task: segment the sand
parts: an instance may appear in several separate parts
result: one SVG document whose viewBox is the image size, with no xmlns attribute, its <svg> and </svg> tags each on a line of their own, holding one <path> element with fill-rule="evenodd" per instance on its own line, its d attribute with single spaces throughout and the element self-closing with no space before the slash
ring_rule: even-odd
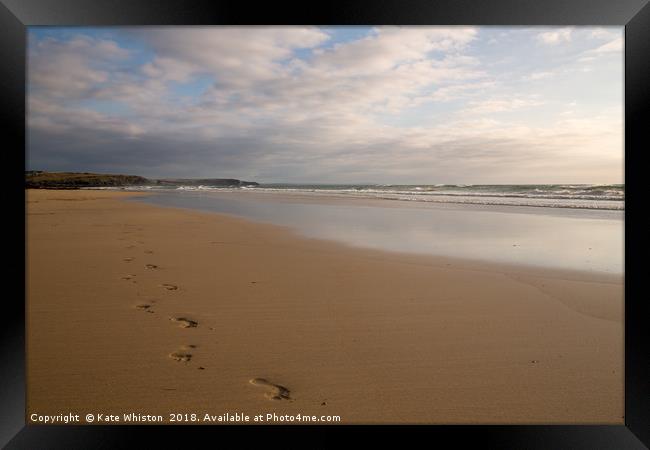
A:
<svg viewBox="0 0 650 450">
<path fill-rule="evenodd" d="M 252 418 L 258 414 L 340 416 L 342 424 L 560 423 L 623 424 L 623 277 L 506 266 L 352 248 L 337 243 L 300 237 L 285 228 L 249 222 L 231 216 L 160 207 L 125 200 L 135 193 L 92 190 L 69 191 L 27 191 L 27 415 L 80 414 L 113 414 L 122 420 L 125 413 L 163 415 L 167 423 L 171 414 L 196 414 L 200 424 L 205 415 L 244 414 Z"/>
</svg>

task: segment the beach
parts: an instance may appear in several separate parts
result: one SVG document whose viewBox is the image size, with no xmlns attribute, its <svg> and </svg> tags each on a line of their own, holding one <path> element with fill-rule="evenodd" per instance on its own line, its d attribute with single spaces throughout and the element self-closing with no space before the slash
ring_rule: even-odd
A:
<svg viewBox="0 0 650 450">
<path fill-rule="evenodd" d="M 355 247 L 327 240 L 301 236 L 284 227 L 221 214 L 165 207 L 128 200 L 143 193 L 102 190 L 28 190 L 26 260 L 27 416 L 74 413 L 84 417 L 87 413 L 163 415 L 168 422 L 169 414 L 212 414 L 340 416 L 340 424 L 623 424 L 623 274 L 529 267 Z"/>
</svg>

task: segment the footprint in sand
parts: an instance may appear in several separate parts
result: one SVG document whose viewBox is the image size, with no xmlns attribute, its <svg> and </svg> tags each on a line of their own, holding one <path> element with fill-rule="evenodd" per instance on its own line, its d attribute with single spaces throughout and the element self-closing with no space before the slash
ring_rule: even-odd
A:
<svg viewBox="0 0 650 450">
<path fill-rule="evenodd" d="M 187 350 L 192 347 L 194 346 L 189 346 L 187 347 L 182 347 L 178 350 L 169 354 L 169 357 L 173 359 L 178 362 L 189 362 L 192 358 L 193 355 Z"/>
<path fill-rule="evenodd" d="M 129 281 L 134 279 L 136 275 L 134 274 L 129 274 L 127 275 L 122 277 L 121 279 Z"/>
<path fill-rule="evenodd" d="M 178 290 L 178 286 L 171 284 L 161 284 L 160 286 L 166 289 L 167 290 L 173 291 Z"/>
<path fill-rule="evenodd" d="M 154 305 L 150 304 L 142 303 L 144 304 L 139 304 L 134 307 L 139 310 L 144 311 L 148 313 L 154 313 L 154 311 L 150 308 Z"/>
<path fill-rule="evenodd" d="M 194 328 L 198 326 L 198 322 L 184 317 L 174 317 L 170 318 L 171 321 L 179 323 L 179 326 L 183 328 Z"/>
<path fill-rule="evenodd" d="M 145 250 L 144 253 L 147 254 L 152 254 L 155 253 L 151 250 Z"/>
<path fill-rule="evenodd" d="M 158 269 L 159 267 L 159 266 L 152 264 L 147 264 L 146 263 L 145 268 L 150 269 Z"/>
<path fill-rule="evenodd" d="M 256 386 L 261 386 L 267 388 L 268 391 L 265 395 L 268 399 L 273 400 L 293 400 L 290 396 L 290 391 L 286 387 L 272 383 L 267 380 L 263 378 L 255 378 L 248 381 L 252 384 Z"/>
<path fill-rule="evenodd" d="M 134 260 L 134 258 L 132 257 L 126 257 L 128 258 L 123 258 L 123 261 L 128 262 L 130 262 Z"/>
</svg>

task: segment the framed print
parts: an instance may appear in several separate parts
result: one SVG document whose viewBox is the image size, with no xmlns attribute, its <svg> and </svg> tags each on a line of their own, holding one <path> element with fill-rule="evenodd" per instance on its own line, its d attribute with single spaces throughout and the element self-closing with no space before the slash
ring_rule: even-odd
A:
<svg viewBox="0 0 650 450">
<path fill-rule="evenodd" d="M 2 444 L 10 448 L 121 448 L 139 441 L 168 443 L 230 435 L 268 439 L 310 439 L 316 431 L 329 446 L 355 431 L 391 439 L 394 432 L 491 448 L 643 448 L 650 445 L 647 328 L 641 257 L 643 157 L 646 131 L 650 7 L 642 0 L 617 2 L 450 1 L 366 2 L 290 6 L 227 2 L 2 1 L 2 90 L 8 182 L 10 249 L 6 278 L 15 291 L 5 302 Z"/>
</svg>

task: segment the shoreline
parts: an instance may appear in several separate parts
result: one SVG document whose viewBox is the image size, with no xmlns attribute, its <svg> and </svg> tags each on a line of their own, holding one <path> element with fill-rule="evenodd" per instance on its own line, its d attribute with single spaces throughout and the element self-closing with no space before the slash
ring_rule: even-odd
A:
<svg viewBox="0 0 650 450">
<path fill-rule="evenodd" d="M 362 253 L 368 253 L 368 257 L 372 259 L 380 259 L 384 257 L 407 264 L 411 264 L 441 268 L 451 264 L 458 268 L 481 271 L 530 275 L 580 281 L 599 281 L 618 284 L 623 282 L 624 274 L 600 271 L 580 270 L 557 267 L 550 267 L 525 263 L 516 265 L 511 263 L 442 255 L 430 255 L 397 250 L 377 249 L 349 244 L 331 239 L 306 236 L 288 226 L 252 220 L 244 216 L 226 212 L 217 212 L 186 207 L 161 205 L 152 205 L 157 207 L 194 213 L 205 214 L 209 216 L 224 217 L 248 223 L 276 229 L 279 233 L 287 233 L 296 239 L 337 246 Z M 127 200 L 138 201 L 138 197 L 146 197 L 153 194 L 145 193 L 145 195 L 128 196 Z M 478 206 L 474 204 L 454 204 L 454 206 Z M 518 206 L 511 206 L 515 209 L 526 208 Z M 145 202 L 141 203 L 151 206 L 152 204 Z"/>
<path fill-rule="evenodd" d="M 282 190 L 264 190 L 263 186 L 259 188 L 245 189 L 228 188 L 208 189 L 186 189 L 181 192 L 200 194 L 226 194 L 233 193 L 242 194 L 262 200 L 272 196 L 280 197 L 286 201 L 299 203 L 303 200 L 325 204 L 330 204 L 348 201 L 362 203 L 369 206 L 374 204 L 386 207 L 404 207 L 421 208 L 436 207 L 453 209 L 454 208 L 473 207 L 479 210 L 485 210 L 501 212 L 516 212 L 520 209 L 525 214 L 566 215 L 587 213 L 617 214 L 624 215 L 625 211 L 624 205 L 625 201 L 620 200 L 624 207 L 607 208 L 603 207 L 571 206 L 547 204 L 527 204 L 491 203 L 475 201 L 442 201 L 406 199 L 400 198 L 371 196 L 351 193 L 347 194 L 314 190 L 308 193 L 300 191 Z M 134 189 L 116 187 L 112 188 L 100 188 L 100 190 L 142 193 L 146 195 L 154 195 L 169 192 L 177 192 L 178 189 L 165 190 L 161 189 Z M 96 190 L 91 187 L 83 187 L 82 190 Z M 512 198 L 510 197 L 493 197 L 485 196 L 485 198 Z M 451 197 L 464 197 L 459 194 Z"/>
<path fill-rule="evenodd" d="M 152 205 L 228 216 L 289 231 L 299 239 L 321 240 L 364 251 L 369 250 L 391 253 L 394 257 L 416 259 L 419 264 L 437 264 L 453 261 L 455 265 L 482 269 L 486 266 L 509 272 L 547 273 L 551 276 L 573 274 L 579 279 L 604 277 L 619 282 L 624 275 L 623 258 L 623 240 L 617 246 L 611 242 L 611 236 L 623 232 L 623 213 L 619 211 L 545 208 L 515 206 L 497 207 L 467 204 L 415 204 L 411 202 L 388 202 L 376 199 L 303 197 L 298 198 L 280 193 L 262 194 L 246 191 L 233 192 L 187 193 L 148 193 L 131 199 Z M 282 212 L 271 212 L 265 205 L 274 205 L 273 210 Z M 559 234 L 565 235 L 563 243 L 557 238 Z M 537 231 L 526 234 L 526 227 Z M 465 235 L 461 239 L 456 230 L 462 231 Z M 603 224 L 611 228 L 603 233 Z M 618 251 L 620 255 L 615 256 L 609 251 Z M 367 214 L 356 213 L 364 208 Z M 417 227 L 418 222 L 427 226 Z"/>
<path fill-rule="evenodd" d="M 623 276 L 521 267 L 356 248 L 335 242 L 302 237 L 283 227 L 253 222 L 223 214 L 159 207 L 122 199 L 144 194 L 85 189 L 80 191 L 27 191 L 28 335 L 28 412 L 46 413 L 64 409 L 83 412 L 92 398 L 94 409 L 141 410 L 152 415 L 185 408 L 258 412 L 266 411 L 341 414 L 343 423 L 623 423 Z M 292 400 L 270 400 L 263 395 L 285 385 Z M 77 381 L 76 390 L 65 382 L 70 374 Z M 269 386 L 249 383 L 260 378 L 269 379 Z"/>
</svg>

